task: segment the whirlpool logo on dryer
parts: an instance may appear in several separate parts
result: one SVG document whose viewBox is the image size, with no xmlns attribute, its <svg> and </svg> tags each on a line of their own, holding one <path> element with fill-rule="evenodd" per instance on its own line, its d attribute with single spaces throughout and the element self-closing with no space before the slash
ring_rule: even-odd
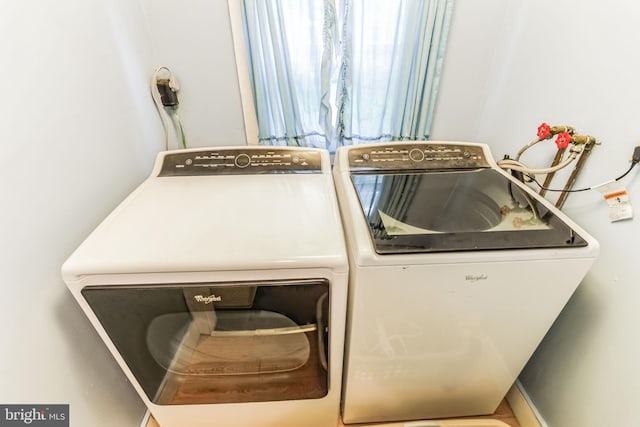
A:
<svg viewBox="0 0 640 427">
<path fill-rule="evenodd" d="M 201 302 L 206 304 L 210 304 L 214 302 L 221 302 L 222 300 L 221 296 L 212 295 L 208 296 L 199 295 L 195 295 L 194 298 L 197 302 Z"/>
</svg>

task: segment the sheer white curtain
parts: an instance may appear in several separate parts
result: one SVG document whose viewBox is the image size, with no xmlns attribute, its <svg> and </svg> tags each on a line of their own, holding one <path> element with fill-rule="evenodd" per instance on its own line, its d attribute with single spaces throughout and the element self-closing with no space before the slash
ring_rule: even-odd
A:
<svg viewBox="0 0 640 427">
<path fill-rule="evenodd" d="M 244 26 L 261 144 L 325 147 L 333 151 L 338 145 L 402 139 L 428 139 L 443 59 L 453 0 L 403 1 L 399 0 L 243 0 Z"/>
</svg>

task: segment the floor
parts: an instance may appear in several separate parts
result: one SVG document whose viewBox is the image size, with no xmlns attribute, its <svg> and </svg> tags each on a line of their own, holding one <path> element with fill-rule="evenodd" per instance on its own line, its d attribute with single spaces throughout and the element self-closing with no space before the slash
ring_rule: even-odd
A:
<svg viewBox="0 0 640 427">
<path fill-rule="evenodd" d="M 506 400 L 503 400 L 493 415 L 484 417 L 472 417 L 475 418 L 489 418 L 499 420 L 507 424 L 512 427 L 521 427 L 514 415 L 514 414 L 509 404 Z"/>
<path fill-rule="evenodd" d="M 469 417 L 474 419 L 485 418 L 495 419 L 503 422 L 507 424 L 511 427 L 521 427 L 514 415 L 512 410 L 507 401 L 503 400 L 493 415 L 482 417 Z M 145 427 L 161 427 L 151 416 L 148 422 Z M 344 426 L 341 422 L 337 427 L 342 427 Z M 357 427 L 357 426 L 364 427 L 363 425 L 351 425 Z"/>
</svg>

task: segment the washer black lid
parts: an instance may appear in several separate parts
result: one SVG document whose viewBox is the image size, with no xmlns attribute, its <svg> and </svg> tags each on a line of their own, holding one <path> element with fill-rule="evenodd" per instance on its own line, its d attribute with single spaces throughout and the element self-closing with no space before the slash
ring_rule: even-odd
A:
<svg viewBox="0 0 640 427">
<path fill-rule="evenodd" d="M 575 247 L 586 246 L 587 242 L 575 232 L 549 208 L 532 195 L 523 190 L 502 174 L 490 168 L 479 168 L 470 170 L 444 170 L 379 173 L 359 173 L 351 175 L 377 254 L 391 254 L 456 251 Z"/>
</svg>

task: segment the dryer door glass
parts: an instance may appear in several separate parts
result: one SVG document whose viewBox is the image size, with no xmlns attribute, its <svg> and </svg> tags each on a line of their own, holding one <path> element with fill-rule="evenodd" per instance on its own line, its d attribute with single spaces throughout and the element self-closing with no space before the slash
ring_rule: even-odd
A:
<svg viewBox="0 0 640 427">
<path fill-rule="evenodd" d="M 327 279 L 253 283 L 203 283 L 195 285 L 121 286 L 85 287 L 82 292 L 107 334 L 150 400 L 157 404 L 200 404 L 268 401 L 321 398 L 327 394 L 328 368 L 327 364 L 329 303 L 329 287 Z"/>
<path fill-rule="evenodd" d="M 356 174 L 351 177 L 378 253 L 400 253 L 537 248 L 586 246 L 586 242 L 556 215 L 557 210 L 541 203 L 537 195 L 525 191 L 508 178 L 491 168 L 471 170 L 437 171 L 395 174 Z"/>
</svg>

